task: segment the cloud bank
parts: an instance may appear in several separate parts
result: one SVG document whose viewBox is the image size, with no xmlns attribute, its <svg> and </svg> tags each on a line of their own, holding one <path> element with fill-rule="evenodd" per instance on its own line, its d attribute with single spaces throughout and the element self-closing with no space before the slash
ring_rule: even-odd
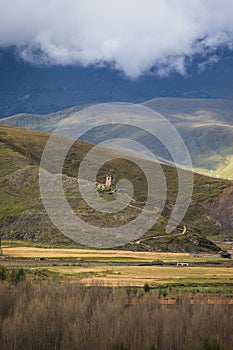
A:
<svg viewBox="0 0 233 350">
<path fill-rule="evenodd" d="M 213 55 L 212 63 L 216 59 L 216 50 L 223 46 L 233 49 L 233 0 L 98 0 L 8 0 L 0 2 L 0 46 L 5 47 L 13 45 L 24 60 L 34 63 L 57 64 L 65 65 L 80 64 L 84 66 L 109 64 L 115 68 L 124 72 L 127 77 L 135 78 L 148 72 L 153 68 L 158 75 L 166 75 L 173 71 L 185 74 L 187 58 L 191 59 L 195 55 Z"/>
</svg>

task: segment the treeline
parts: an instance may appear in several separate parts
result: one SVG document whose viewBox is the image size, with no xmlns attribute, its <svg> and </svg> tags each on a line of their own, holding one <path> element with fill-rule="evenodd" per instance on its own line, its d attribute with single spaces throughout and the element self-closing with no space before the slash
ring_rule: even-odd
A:
<svg viewBox="0 0 233 350">
<path fill-rule="evenodd" d="M 40 282 L 32 284 L 28 282 L 22 282 L 15 284 L 5 281 L 0 284 L 0 350 L 157 350 L 232 350 L 233 339 L 232 324 L 232 305 L 209 305 L 204 300 L 202 304 L 190 305 L 190 299 L 182 296 L 176 305 L 162 305 L 159 301 L 157 294 L 151 291 L 146 293 L 142 290 L 118 288 L 88 287 L 83 287 L 75 285 L 60 285 L 49 282 Z"/>
</svg>

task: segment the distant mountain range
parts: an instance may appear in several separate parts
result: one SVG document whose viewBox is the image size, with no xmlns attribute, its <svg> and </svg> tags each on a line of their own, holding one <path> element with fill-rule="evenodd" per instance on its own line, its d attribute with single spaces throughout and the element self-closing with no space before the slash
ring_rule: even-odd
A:
<svg viewBox="0 0 233 350">
<path fill-rule="evenodd" d="M 229 100 L 195 99 L 163 98 L 158 98 L 146 101 L 143 105 L 151 108 L 165 116 L 178 130 L 185 142 L 190 153 L 195 171 L 207 175 L 212 175 L 216 177 L 233 179 L 233 101 Z M 126 128 L 119 125 L 110 125 L 112 126 L 98 128 L 87 133 L 82 140 L 97 144 L 105 140 L 107 131 L 108 138 L 129 137 L 138 141 L 153 150 L 157 157 L 166 161 L 171 161 L 170 156 L 162 146 L 148 135 L 133 128 Z M 21 114 L 2 119 L 0 123 L 29 129 L 52 132 L 59 123 L 86 106 L 77 106 L 54 113 L 45 115 Z"/>
<path fill-rule="evenodd" d="M 122 73 L 112 69 L 108 66 L 104 67 L 56 66 L 34 66 L 24 62 L 15 55 L 13 49 L 0 49 L 0 118 L 19 113 L 34 113 L 38 114 L 49 113 L 73 106 L 101 102 L 142 102 L 157 97 L 207 98 L 218 98 L 233 99 L 233 52 L 226 50 L 215 52 L 219 59 L 214 65 L 206 64 L 208 57 L 196 57 L 188 67 L 186 76 L 173 73 L 167 77 L 159 78 L 154 75 L 152 70 L 149 74 L 135 80 L 126 79 Z"/>
</svg>

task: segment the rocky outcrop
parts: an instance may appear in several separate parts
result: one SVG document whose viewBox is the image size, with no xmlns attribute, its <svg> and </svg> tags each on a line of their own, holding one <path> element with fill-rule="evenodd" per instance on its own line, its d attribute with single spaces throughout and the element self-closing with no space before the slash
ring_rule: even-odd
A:
<svg viewBox="0 0 233 350">
<path fill-rule="evenodd" d="M 214 197 L 210 200 L 203 203 L 204 209 L 205 207 L 206 212 L 209 217 L 206 217 L 210 220 L 214 220 L 216 225 L 220 226 L 223 229 L 233 237 L 233 186 L 230 186 L 222 191 L 221 193 Z"/>
</svg>

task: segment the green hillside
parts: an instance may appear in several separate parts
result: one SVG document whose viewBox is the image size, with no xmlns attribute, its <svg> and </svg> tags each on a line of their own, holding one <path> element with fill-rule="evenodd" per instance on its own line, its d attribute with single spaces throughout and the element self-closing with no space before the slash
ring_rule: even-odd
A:
<svg viewBox="0 0 233 350">
<path fill-rule="evenodd" d="M 199 173 L 227 179 L 233 179 L 233 101 L 229 100 L 193 99 L 161 98 L 157 98 L 146 102 L 143 105 L 151 108 L 165 116 L 170 122 L 174 124 L 180 133 L 184 140 L 190 153 L 193 164 L 194 170 Z M 2 123 L 18 127 L 51 132 L 57 127 L 58 123 L 86 106 L 79 106 L 55 113 L 44 115 L 36 115 L 22 114 L 2 119 Z M 149 143 L 160 159 L 171 160 L 169 156 L 162 146 L 154 140 L 151 140 L 148 136 L 136 129 L 132 128 L 123 128 L 116 124 L 111 130 L 111 137 L 129 136 L 140 142 Z M 104 132 L 109 132 L 109 128 L 105 129 L 101 128 L 94 131 L 86 135 L 85 141 L 93 143 L 97 143 L 104 140 Z"/>
<path fill-rule="evenodd" d="M 210 175 L 210 171 L 215 177 L 228 178 L 233 179 L 233 101 L 229 100 L 184 99 L 159 98 L 145 102 L 144 105 L 157 111 L 169 119 L 177 128 L 185 142 L 190 153 L 195 171 L 205 174 Z"/>
<path fill-rule="evenodd" d="M 50 134 L 1 125 L 0 131 L 0 229 L 2 238 L 10 240 L 21 240 L 30 241 L 38 244 L 55 245 L 78 245 L 64 236 L 53 226 L 44 209 L 40 197 L 38 182 L 38 173 L 40 157 Z M 165 233 L 165 227 L 177 195 L 177 173 L 173 167 L 163 166 L 168 186 L 167 201 L 162 215 L 156 224 L 137 245 L 133 242 L 124 248 L 137 250 L 174 251 L 196 252 L 201 251 L 217 251 L 218 249 L 211 239 L 233 238 L 233 230 L 231 221 L 233 205 L 233 189 L 232 182 L 198 175 L 194 175 L 195 181 L 194 191 L 191 205 L 183 221 L 173 233 L 169 235 Z M 100 216 L 98 212 L 90 208 L 82 198 L 79 192 L 76 179 L 80 162 L 92 145 L 85 142 L 78 141 L 71 147 L 64 164 L 64 175 L 63 184 L 68 200 L 74 211 L 84 219 L 91 219 L 91 222 L 99 226 L 120 226 L 136 216 L 144 204 L 147 188 L 144 176 L 140 169 L 131 162 L 122 159 L 120 154 L 116 160 L 106 163 L 100 170 L 97 177 L 98 182 L 103 182 L 106 173 L 111 173 L 115 175 L 117 180 L 127 178 L 133 182 L 135 189 L 133 204 L 117 214 L 111 216 L 108 214 Z M 103 194 L 106 200 L 115 199 L 107 194 Z M 110 151 L 101 148 L 102 153 Z"/>
</svg>

